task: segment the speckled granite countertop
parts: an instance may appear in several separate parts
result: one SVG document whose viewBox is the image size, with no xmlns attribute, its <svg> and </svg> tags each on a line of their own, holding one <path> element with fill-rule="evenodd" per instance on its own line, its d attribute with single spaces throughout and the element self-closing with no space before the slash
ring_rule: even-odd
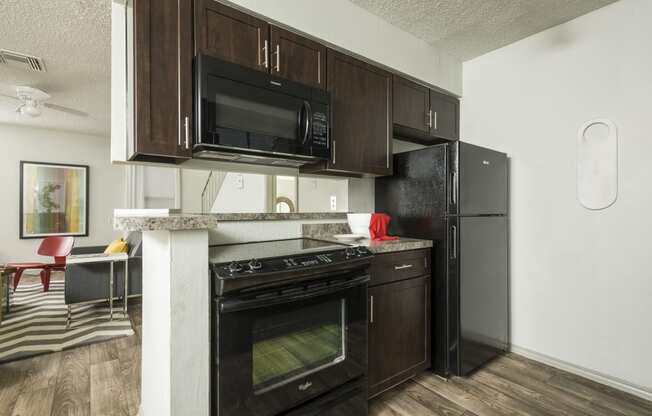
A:
<svg viewBox="0 0 652 416">
<path fill-rule="evenodd" d="M 353 245 L 359 245 L 368 247 L 370 251 L 376 254 L 413 250 L 428 248 L 433 246 L 432 240 L 428 240 L 411 238 L 401 238 L 398 240 L 374 241 L 367 239 L 359 240 L 353 243 L 346 243 Z M 332 237 L 326 237 L 322 236 L 321 239 L 340 243 L 344 243 Z"/>
<path fill-rule="evenodd" d="M 401 238 L 398 240 L 376 241 L 366 240 L 361 240 L 357 242 L 357 244 L 367 246 L 372 252 L 377 254 L 413 250 L 433 247 L 433 243 L 431 240 L 427 240 L 410 238 Z"/>
<path fill-rule="evenodd" d="M 133 215 L 114 215 L 114 229 L 125 231 L 181 230 L 217 228 L 219 222 L 278 221 L 341 220 L 346 221 L 346 213 L 242 213 L 208 214 L 174 213 L 149 215 L 144 211 Z"/>
<path fill-rule="evenodd" d="M 347 220 L 347 214 L 339 212 L 327 212 L 325 213 L 234 213 L 212 214 L 219 221 L 276 221 L 299 220 Z"/>
<path fill-rule="evenodd" d="M 398 240 L 376 241 L 372 241 L 368 239 L 360 240 L 350 244 L 355 245 L 362 245 L 368 247 L 373 253 L 385 253 L 412 250 L 428 248 L 433 246 L 433 242 L 428 240 L 409 238 L 401 238 Z M 341 243 L 343 242 L 331 237 L 335 234 L 345 234 L 352 233 L 347 223 L 334 223 L 330 224 L 304 224 L 302 227 L 302 236 Z"/>
<path fill-rule="evenodd" d="M 218 225 L 218 220 L 215 215 L 205 214 L 170 214 L 166 215 L 145 215 L 123 216 L 114 216 L 114 229 L 124 231 L 143 231 L 166 230 L 187 230 L 216 228 Z"/>
</svg>

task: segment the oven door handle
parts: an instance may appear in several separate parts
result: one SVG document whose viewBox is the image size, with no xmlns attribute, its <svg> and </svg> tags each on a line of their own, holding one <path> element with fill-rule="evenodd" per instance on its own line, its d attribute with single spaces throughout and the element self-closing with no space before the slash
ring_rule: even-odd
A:
<svg viewBox="0 0 652 416">
<path fill-rule="evenodd" d="M 227 313 L 259 308 L 294 302 L 317 297 L 328 295 L 365 284 L 370 281 L 370 274 L 365 274 L 343 282 L 313 289 L 310 289 L 299 292 L 279 293 L 273 296 L 258 297 L 243 299 L 240 298 L 226 299 L 219 303 L 220 313 Z"/>
</svg>

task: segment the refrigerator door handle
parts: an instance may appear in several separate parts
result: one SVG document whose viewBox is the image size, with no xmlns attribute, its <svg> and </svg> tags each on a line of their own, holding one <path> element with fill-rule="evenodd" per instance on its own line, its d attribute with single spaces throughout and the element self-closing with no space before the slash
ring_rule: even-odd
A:
<svg viewBox="0 0 652 416">
<path fill-rule="evenodd" d="M 457 256 L 457 226 L 453 225 L 451 229 L 452 233 L 452 251 L 451 258 L 456 260 Z"/>
<path fill-rule="evenodd" d="M 457 172 L 453 172 L 452 174 L 451 199 L 453 204 L 457 204 L 457 193 L 458 189 L 457 178 Z"/>
</svg>

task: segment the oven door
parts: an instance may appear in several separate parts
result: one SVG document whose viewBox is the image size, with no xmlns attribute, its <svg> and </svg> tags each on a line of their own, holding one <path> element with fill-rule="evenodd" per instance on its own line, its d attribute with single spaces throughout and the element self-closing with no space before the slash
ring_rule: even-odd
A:
<svg viewBox="0 0 652 416">
<path fill-rule="evenodd" d="M 216 407 L 220 416 L 275 415 L 365 375 L 367 370 L 367 338 L 366 305 L 368 274 L 327 283 L 313 283 L 307 287 L 288 289 L 284 292 L 260 295 L 243 299 L 215 300 L 219 312 L 215 321 L 217 338 L 214 347 L 215 366 L 213 393 L 217 399 Z"/>
</svg>

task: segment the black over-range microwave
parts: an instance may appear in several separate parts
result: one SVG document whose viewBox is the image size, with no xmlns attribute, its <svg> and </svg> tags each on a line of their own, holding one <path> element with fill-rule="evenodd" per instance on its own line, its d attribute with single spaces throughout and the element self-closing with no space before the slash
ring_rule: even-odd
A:
<svg viewBox="0 0 652 416">
<path fill-rule="evenodd" d="M 195 57 L 195 115 L 196 125 L 193 147 L 193 157 L 248 163 L 296 167 L 309 163 L 330 158 L 329 122 L 330 118 L 330 95 L 326 91 L 282 79 L 264 72 L 242 66 L 204 55 Z"/>
</svg>

